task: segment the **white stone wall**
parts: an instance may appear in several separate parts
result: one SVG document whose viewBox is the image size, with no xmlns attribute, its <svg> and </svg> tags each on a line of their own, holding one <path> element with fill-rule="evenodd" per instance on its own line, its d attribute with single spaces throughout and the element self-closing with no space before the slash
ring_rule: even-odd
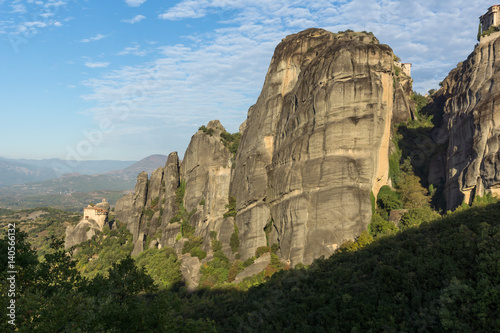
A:
<svg viewBox="0 0 500 333">
<path fill-rule="evenodd" d="M 84 219 L 92 219 L 97 222 L 98 226 L 99 224 L 99 228 L 101 231 L 106 221 L 107 215 L 106 213 L 99 213 L 99 211 L 92 207 L 88 207 L 84 209 Z"/>
<path fill-rule="evenodd" d="M 482 26 L 482 32 L 486 31 L 487 30 L 492 26 L 496 26 L 500 24 L 500 8 L 499 4 L 494 6 L 490 7 L 486 13 L 480 17 L 480 22 Z"/>
</svg>

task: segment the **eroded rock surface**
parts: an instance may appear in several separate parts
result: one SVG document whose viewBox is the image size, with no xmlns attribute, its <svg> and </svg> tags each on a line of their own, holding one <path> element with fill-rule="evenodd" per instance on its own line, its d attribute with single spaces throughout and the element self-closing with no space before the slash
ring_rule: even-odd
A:
<svg viewBox="0 0 500 333">
<path fill-rule="evenodd" d="M 264 246 L 270 242 L 280 242 L 280 257 L 294 265 L 299 262 L 310 263 L 319 256 L 332 254 L 340 244 L 359 235 L 366 227 L 371 217 L 370 191 L 375 193 L 388 182 L 388 158 L 392 119 L 405 120 L 410 117 L 409 104 L 400 101 L 405 90 L 395 79 L 393 70 L 394 54 L 388 46 L 379 44 L 376 38 L 368 34 L 358 33 L 338 35 L 319 29 L 309 29 L 295 35 L 288 36 L 277 47 L 267 74 L 262 92 L 256 104 L 250 108 L 237 156 L 231 191 L 237 200 L 236 222 L 240 233 L 240 252 L 242 259 L 251 257 L 258 246 Z M 265 227 L 272 218 L 276 239 L 266 239 Z M 393 109 L 395 99 L 399 100 L 397 109 Z"/>
<path fill-rule="evenodd" d="M 231 163 L 232 154 L 221 140 L 221 133 L 227 132 L 218 120 L 210 122 L 193 136 L 184 156 L 184 160 L 180 162 L 176 152 L 170 154 L 164 167 L 156 170 L 149 176 L 144 172 L 139 175 L 134 192 L 122 197 L 116 204 L 116 219 L 121 222 L 126 223 L 133 236 L 134 245 L 133 256 L 148 248 L 168 246 L 174 248 L 179 255 L 182 251 L 182 245 L 187 241 L 186 234 L 183 230 L 182 219 L 189 217 L 187 224 L 195 229 L 194 236 L 201 236 L 204 240 L 202 247 L 207 251 L 210 249 L 210 232 L 215 230 L 218 239 L 222 241 L 224 251 L 230 256 L 229 238 L 234 231 L 233 219 L 222 217 L 227 209 L 231 171 Z M 181 209 L 181 205 L 185 212 L 181 219 L 175 217 Z M 181 197 L 176 193 L 181 186 L 185 189 Z M 150 244 L 145 244 L 148 239 Z"/>
<path fill-rule="evenodd" d="M 371 218 L 370 191 L 377 195 L 379 188 L 388 183 L 388 160 L 392 123 L 407 120 L 411 115 L 408 95 L 411 90 L 411 78 L 404 76 L 397 77 L 394 68 L 394 54 L 388 46 L 380 44 L 372 34 L 347 32 L 337 35 L 321 29 L 309 29 L 287 37 L 279 44 L 271 61 L 262 92 L 255 105 L 249 109 L 247 120 L 240 126 L 241 140 L 235 159 L 221 133 L 227 134 L 219 121 L 212 121 L 194 134 L 181 163 L 175 153 L 170 155 L 164 168 L 156 170 L 148 180 L 147 174 L 139 175 L 135 192 L 122 198 L 116 205 L 116 219 L 126 223 L 133 234 L 135 243 L 134 254 L 151 246 L 170 246 L 180 254 L 184 243 L 190 240 L 185 231 L 188 226 L 194 227 L 194 236 L 202 236 L 204 251 L 210 251 L 210 232 L 215 231 L 225 254 L 231 259 L 236 259 L 234 239 L 239 239 L 238 255 L 244 260 L 254 255 L 258 247 L 280 243 L 278 254 L 283 261 L 294 265 L 300 262 L 307 264 L 319 256 L 332 254 L 340 244 L 357 236 L 365 229 Z M 236 198 L 236 209 L 231 208 L 229 197 Z M 185 186 L 184 195 L 179 199 L 180 190 Z M 231 209 L 233 214 L 223 215 Z"/>
<path fill-rule="evenodd" d="M 180 269 L 183 279 L 186 284 L 188 290 L 193 291 L 199 284 L 201 263 L 197 257 L 193 257 L 189 254 L 181 256 L 180 261 L 181 259 L 181 264 Z"/>
<path fill-rule="evenodd" d="M 232 155 L 227 147 L 222 143 L 220 134 L 226 131 L 219 121 L 215 120 L 208 123 L 205 131 L 199 130 L 191 139 L 180 168 L 180 177 L 185 182 L 186 188 L 184 199 L 184 206 L 188 212 L 194 212 L 189 223 L 196 228 L 195 234 L 205 238 L 205 250 L 210 243 L 209 231 L 219 232 L 222 224 L 223 216 L 227 209 L 230 182 L 231 178 L 231 159 Z"/>
<path fill-rule="evenodd" d="M 491 36 L 478 44 L 466 61 L 459 63 L 443 82 L 443 86 L 437 93 L 435 99 L 440 100 L 444 113 L 440 131 L 435 137 L 448 139 L 448 146 L 445 156 L 446 169 L 437 162 L 437 167 L 431 169 L 434 178 L 439 177 L 440 170 L 444 169 L 446 182 L 445 189 L 448 209 L 454 209 L 463 202 L 471 203 L 475 195 L 483 195 L 489 192 L 500 197 L 500 56 L 500 33 L 495 37 Z"/>
<path fill-rule="evenodd" d="M 265 253 L 255 260 L 255 262 L 247 267 L 241 272 L 237 275 L 234 281 L 235 285 L 243 281 L 246 277 L 250 277 L 255 275 L 261 272 L 269 265 L 271 261 L 271 257 L 270 253 Z"/>
</svg>

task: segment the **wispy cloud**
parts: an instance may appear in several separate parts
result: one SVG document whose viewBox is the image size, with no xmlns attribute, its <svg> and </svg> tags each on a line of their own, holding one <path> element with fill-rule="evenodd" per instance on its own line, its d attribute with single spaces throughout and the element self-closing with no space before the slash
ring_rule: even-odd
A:
<svg viewBox="0 0 500 333">
<path fill-rule="evenodd" d="M 131 7 L 137 7 L 141 5 L 145 2 L 147 1 L 145 0 L 125 0 L 126 4 Z"/>
<path fill-rule="evenodd" d="M 4 20 L 0 21 L 0 29 L 4 33 L 9 33 L 11 39 L 15 39 L 14 34 L 25 40 L 32 38 L 41 32 L 44 28 L 57 27 L 62 27 L 61 22 L 62 18 L 58 17 L 60 13 L 60 7 L 67 5 L 68 1 L 50 0 L 13 0 L 9 1 L 1 1 L 0 5 L 11 9 L 1 11 Z"/>
<path fill-rule="evenodd" d="M 13 14 L 14 13 L 18 13 L 23 14 L 27 12 L 27 10 L 24 4 L 19 4 L 19 3 L 17 4 L 13 4 L 11 5 Z"/>
<path fill-rule="evenodd" d="M 61 1 L 53 0 L 49 0 L 43 5 L 47 8 L 52 7 L 58 7 L 65 6 L 67 3 L 67 1 Z M 36 1 L 39 3 L 37 4 L 41 4 L 44 2 L 40 1 Z"/>
<path fill-rule="evenodd" d="M 208 15 L 216 14 L 222 27 L 205 33 L 186 36 L 184 43 L 176 45 L 155 45 L 160 55 L 153 61 L 112 71 L 83 82 L 92 92 L 82 97 L 86 100 L 95 102 L 97 106 L 87 111 L 96 118 L 107 117 L 117 120 L 117 127 L 125 131 L 129 126 L 140 132 L 136 125 L 137 120 L 146 125 L 183 130 L 183 139 L 188 140 L 192 130 L 212 119 L 219 118 L 230 131 L 236 131 L 238 126 L 246 117 L 247 110 L 257 99 L 275 47 L 285 36 L 310 27 L 324 28 L 334 32 L 347 29 L 373 31 L 382 43 L 389 44 L 404 62 L 412 62 L 416 90 L 422 92 L 435 88 L 448 72 L 472 50 L 477 32 L 477 18 L 490 4 L 483 0 L 470 4 L 465 0 L 435 2 L 430 0 L 423 0 L 419 2 L 388 0 L 357 0 L 332 2 L 328 0 L 253 0 L 183 0 L 158 16 L 162 19 L 169 20 L 195 19 Z M 133 45 L 120 51 L 120 55 L 132 54 L 141 55 L 140 45 Z"/>
<path fill-rule="evenodd" d="M 207 10 L 210 6 L 210 2 L 206 0 L 190 0 L 186 1 L 182 1 L 164 13 L 158 16 L 162 19 L 171 20 L 178 20 L 188 18 L 199 18 L 204 16 L 207 14 Z"/>
<path fill-rule="evenodd" d="M 136 44 L 136 45 L 124 48 L 122 51 L 118 52 L 118 55 L 128 55 L 145 56 L 152 51 L 148 50 L 146 50 L 142 49 L 140 45 Z"/>
<path fill-rule="evenodd" d="M 91 68 L 104 68 L 109 66 L 109 62 L 85 62 L 85 66 Z"/>
<path fill-rule="evenodd" d="M 33 36 L 39 33 L 40 33 L 41 29 L 52 26 L 55 27 L 60 27 L 62 26 L 61 22 L 54 20 L 40 20 L 38 21 L 26 21 L 19 24 L 16 29 L 15 33 L 23 34 L 24 35 Z"/>
<path fill-rule="evenodd" d="M 107 35 L 99 34 L 97 34 L 97 35 L 93 37 L 87 38 L 80 40 L 80 42 L 85 43 L 91 42 L 93 41 L 97 41 L 107 37 Z"/>
<path fill-rule="evenodd" d="M 122 22 L 133 24 L 137 23 L 141 21 L 146 18 L 145 16 L 141 15 L 137 15 L 131 19 L 123 19 Z"/>
</svg>

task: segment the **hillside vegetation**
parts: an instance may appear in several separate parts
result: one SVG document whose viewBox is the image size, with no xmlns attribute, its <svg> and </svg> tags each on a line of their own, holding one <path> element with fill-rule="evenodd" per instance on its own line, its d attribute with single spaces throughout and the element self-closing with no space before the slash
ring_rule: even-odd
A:
<svg viewBox="0 0 500 333">
<path fill-rule="evenodd" d="M 17 233 L 18 294 L 17 321 L 20 331 L 33 332 L 75 331 L 90 332 L 156 332 L 161 331 L 184 332 L 437 332 L 500 332 L 500 204 L 492 196 L 476 197 L 471 207 L 464 204 L 454 212 L 445 212 L 442 200 L 442 184 L 426 184 L 427 160 L 443 148 L 438 146 L 428 150 L 429 154 L 418 160 L 419 144 L 432 128 L 435 112 L 427 107 L 428 99 L 415 93 L 416 118 L 395 127 L 389 174 L 392 186 L 383 186 L 377 196 L 372 195 L 372 220 L 367 229 L 355 240 L 342 244 L 338 252 L 328 258 L 318 258 L 309 267 L 300 264 L 292 268 L 281 263 L 276 255 L 280 249 L 278 245 L 258 247 L 255 256 L 243 262 L 238 260 L 231 262 L 223 252 L 215 231 L 211 232 L 209 254 L 200 249 L 204 239 L 193 235 L 188 223 L 190 215 L 182 205 L 185 187 L 182 182 L 177 194 L 180 214 L 173 218 L 183 221 L 183 231 L 190 236 L 182 251 L 202 259 L 209 255 L 214 258 L 201 266 L 200 288 L 193 292 L 188 292 L 180 273 L 181 262 L 174 250 L 168 247 L 147 249 L 134 258 L 130 257 L 133 247 L 132 235 L 124 224 L 109 217 L 114 224 L 71 250 L 72 257 L 66 255 L 60 240 L 66 226 L 77 221 L 80 216 L 66 212 L 43 208 L 21 211 L 0 210 L 0 218 L 3 224 L 15 221 L 29 234 Z M 235 277 L 262 255 L 270 255 L 270 263 L 263 271 L 236 284 Z M 230 243 L 234 253 L 238 248 L 238 230 L 236 226 Z M 227 215 L 235 213 L 234 198 L 230 198 Z M 228 135 L 226 139 L 229 145 L 240 138 Z M 2 285 L 2 295 L 5 303 L 6 285 Z M 5 250 L 8 242 L 5 238 L 0 245 Z M 30 242 L 38 252 L 30 251 Z M 0 327 L 7 328 L 5 319 Z"/>
<path fill-rule="evenodd" d="M 18 296 L 16 321 L 21 331 L 32 332 L 76 331 L 97 332 L 175 331 L 180 332 L 206 331 L 215 332 L 252 331 L 265 332 L 321 332 L 325 331 L 346 332 L 500 332 L 500 204 L 485 204 L 478 201 L 472 208 L 464 207 L 435 221 L 408 228 L 393 235 L 380 237 L 370 244 L 356 250 L 345 249 L 326 259 L 321 257 L 308 267 L 283 270 L 267 278 L 266 282 L 245 292 L 234 288 L 202 289 L 190 294 L 175 280 L 165 283 L 151 277 L 147 263 L 140 265 L 127 256 L 119 263 L 112 264 L 106 275 L 98 274 L 91 279 L 83 277 L 76 267 L 76 263 L 66 256 L 60 242 L 53 242 L 53 251 L 39 261 L 21 232 L 17 234 Z M 1 251 L 6 251 L 7 238 L 0 242 Z M 5 303 L 6 287 L 3 283 L 2 294 Z M 2 265 L 6 265 L 6 257 L 1 257 Z M 6 330 L 6 321 L 4 317 L 1 324 Z M 152 254 L 170 257 L 168 253 Z M 2 281 L 6 278 L 3 270 Z"/>
<path fill-rule="evenodd" d="M 52 237 L 60 238 L 64 238 L 66 229 L 70 225 L 74 225 L 81 219 L 81 214 L 57 209 L 49 207 L 40 207 L 36 208 L 28 209 L 13 211 L 15 210 L 0 209 L 0 229 L 5 235 L 9 223 L 13 223 L 23 231 L 27 232 L 27 240 L 38 253 L 39 256 L 43 256 L 49 250 Z"/>
</svg>

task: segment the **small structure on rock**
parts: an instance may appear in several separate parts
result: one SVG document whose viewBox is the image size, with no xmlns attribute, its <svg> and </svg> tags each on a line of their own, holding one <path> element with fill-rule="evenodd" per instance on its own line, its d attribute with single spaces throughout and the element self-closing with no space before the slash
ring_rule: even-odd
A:
<svg viewBox="0 0 500 333">
<path fill-rule="evenodd" d="M 83 217 L 76 226 L 70 226 L 66 229 L 65 248 L 69 248 L 80 243 L 92 238 L 96 233 L 96 231 L 101 231 L 108 221 L 108 215 L 110 208 L 109 204 L 104 198 L 102 202 L 95 205 L 90 204 L 84 208 Z"/>
<path fill-rule="evenodd" d="M 102 230 L 102 228 L 105 224 L 107 222 L 107 218 L 110 206 L 109 205 L 106 200 L 107 199 L 103 199 L 102 202 L 93 206 L 90 204 L 85 208 L 84 209 L 84 220 L 93 220 L 98 224 L 99 228 L 99 230 Z"/>
<path fill-rule="evenodd" d="M 480 15 L 481 33 L 486 31 L 491 27 L 500 25 L 500 5 L 494 5 L 490 7 L 489 7 L 487 12 L 481 16 Z"/>
<path fill-rule="evenodd" d="M 411 77 L 411 71 L 412 63 L 403 63 L 396 61 L 395 64 L 398 67 L 403 71 L 403 73 L 410 77 Z"/>
</svg>

